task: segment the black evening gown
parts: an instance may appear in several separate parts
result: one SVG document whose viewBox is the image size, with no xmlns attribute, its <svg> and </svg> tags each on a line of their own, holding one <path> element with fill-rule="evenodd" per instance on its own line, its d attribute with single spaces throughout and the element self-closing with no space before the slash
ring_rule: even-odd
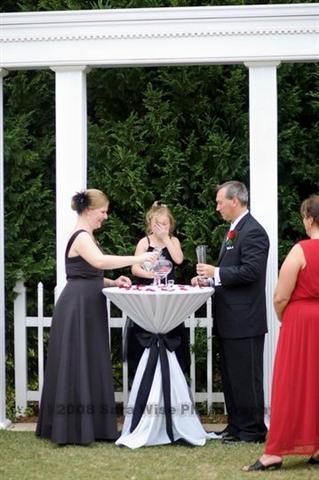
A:
<svg viewBox="0 0 319 480">
<path fill-rule="evenodd" d="M 130 379 L 132 380 L 134 376 L 141 357 L 144 351 L 144 347 L 141 346 L 136 335 L 145 331 L 144 329 L 130 320 L 127 325 L 126 332 L 126 336 L 124 346 L 124 359 L 126 359 L 128 363 L 128 370 Z M 186 376 L 190 376 L 190 348 L 188 332 L 183 322 L 168 333 L 168 336 L 173 337 L 180 337 L 181 342 L 175 353 L 178 361 L 183 372 Z M 176 265 L 172 259 L 167 248 L 166 247 L 162 249 L 161 255 L 173 263 L 173 268 L 167 278 L 170 279 L 176 280 L 175 275 L 175 269 Z M 152 283 L 154 279 L 150 279 L 139 277 L 135 277 L 135 284 L 148 285 Z M 147 251 L 154 251 L 153 247 L 149 245 Z"/>
<path fill-rule="evenodd" d="M 106 300 L 102 292 L 103 284 L 103 271 L 93 267 L 80 257 L 67 258 L 68 252 L 75 238 L 83 230 L 79 230 L 71 236 L 66 249 L 66 262 L 67 283 L 56 304 L 52 320 L 42 396 L 36 433 L 40 437 L 47 438 L 58 444 L 88 444 L 97 440 L 105 440 L 112 441 L 118 438 L 111 360 L 109 346 Z"/>
</svg>

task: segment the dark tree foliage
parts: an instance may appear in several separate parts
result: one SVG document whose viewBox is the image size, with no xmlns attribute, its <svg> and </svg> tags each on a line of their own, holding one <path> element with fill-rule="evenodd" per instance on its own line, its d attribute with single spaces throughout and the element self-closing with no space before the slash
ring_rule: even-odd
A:
<svg viewBox="0 0 319 480">
<path fill-rule="evenodd" d="M 195 244 L 208 241 L 213 255 L 221 238 L 220 221 L 214 211 L 214 186 L 232 176 L 244 178 L 248 177 L 247 124 L 247 70 L 243 67 L 185 67 L 179 68 L 112 70 L 96 71 L 89 75 L 88 83 L 89 101 L 89 158 L 94 159 L 89 166 L 90 182 L 109 192 L 112 200 L 112 216 L 102 234 L 103 242 L 110 250 L 119 249 L 124 253 L 129 245 L 134 245 L 143 232 L 145 210 L 158 198 L 170 205 L 177 219 L 178 234 L 183 244 L 186 259 L 193 264 Z M 189 269 L 186 260 L 183 273 L 184 279 L 193 273 L 193 265 Z M 114 227 L 122 225 L 118 236 L 114 237 Z"/>
<path fill-rule="evenodd" d="M 181 241 L 186 259 L 180 273 L 181 280 L 188 282 L 194 271 L 196 243 L 208 243 L 211 261 L 216 260 L 225 227 L 215 211 L 215 185 L 233 178 L 249 183 L 248 70 L 243 65 L 183 67 L 96 69 L 88 73 L 88 185 L 105 191 L 111 197 L 111 216 L 98 235 L 105 251 L 119 254 L 132 253 L 137 240 L 143 235 L 145 212 L 157 198 L 170 205 L 177 220 L 177 234 Z M 31 293 L 38 281 L 43 281 L 47 291 L 52 291 L 55 283 L 55 146 L 54 73 L 48 70 L 10 72 L 4 81 L 5 149 L 5 221 L 8 351 L 12 351 L 12 290 L 17 279 L 25 278 Z M 319 192 L 318 167 L 319 136 L 319 64 L 283 64 L 278 68 L 279 154 L 279 236 L 280 262 L 294 242 L 304 236 L 299 214 L 300 201 L 310 194 Z M 1 12 L 13 12 L 79 9 L 100 9 L 150 7 L 303 3 L 294 1 L 247 1 L 235 0 L 221 1 L 181 0 L 19 0 L 2 0 L 0 8 Z"/>
</svg>

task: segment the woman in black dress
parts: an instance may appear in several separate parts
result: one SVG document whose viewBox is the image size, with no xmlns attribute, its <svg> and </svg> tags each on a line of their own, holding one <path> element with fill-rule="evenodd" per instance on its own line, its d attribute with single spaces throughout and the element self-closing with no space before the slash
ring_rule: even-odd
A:
<svg viewBox="0 0 319 480">
<path fill-rule="evenodd" d="M 155 260 L 157 255 L 147 253 L 137 256 L 104 255 L 94 239 L 93 233 L 106 220 L 109 202 L 105 194 L 99 190 L 91 189 L 76 194 L 72 199 L 72 209 L 78 213 L 77 223 L 66 247 L 65 259 L 67 282 L 56 304 L 52 320 L 44 383 L 36 434 L 40 437 L 47 438 L 58 444 L 88 444 L 97 440 L 114 440 L 118 437 L 111 361 L 109 347 L 106 301 L 102 291 L 103 286 L 131 286 L 130 278 L 121 276 L 115 280 L 104 278 L 103 271 Z"/>
<path fill-rule="evenodd" d="M 135 251 L 135 255 L 140 255 L 146 252 L 160 251 L 160 255 L 173 263 L 173 267 L 167 278 L 175 281 L 175 267 L 182 264 L 184 258 L 180 243 L 177 237 L 173 235 L 176 223 L 174 218 L 170 210 L 166 205 L 159 202 L 155 202 L 146 214 L 145 220 L 146 228 L 146 235 L 138 243 Z M 134 375 L 136 370 L 144 349 L 139 343 L 136 335 L 144 330 L 140 327 L 130 320 L 127 330 L 127 355 L 129 375 L 131 379 Z M 185 375 L 189 375 L 190 365 L 190 355 L 189 340 L 184 322 L 170 332 L 169 336 L 179 336 L 181 340 L 181 344 L 176 351 L 176 356 Z M 132 274 L 135 276 L 135 283 L 140 284 L 147 285 L 152 283 L 154 279 L 154 271 L 145 269 L 145 265 L 136 264 L 131 267 Z"/>
</svg>

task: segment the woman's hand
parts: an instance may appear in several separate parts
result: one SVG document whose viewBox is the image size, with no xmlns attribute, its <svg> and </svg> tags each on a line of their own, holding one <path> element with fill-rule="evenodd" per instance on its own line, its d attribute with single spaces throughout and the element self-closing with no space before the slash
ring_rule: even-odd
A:
<svg viewBox="0 0 319 480">
<path fill-rule="evenodd" d="M 159 253 L 154 251 L 152 252 L 145 252 L 142 254 L 136 256 L 136 263 L 141 264 L 145 263 L 145 262 L 149 263 L 154 264 L 157 259 L 158 259 Z"/>
<path fill-rule="evenodd" d="M 131 278 L 129 278 L 125 276 L 121 276 L 114 280 L 114 282 L 116 287 L 122 287 L 127 288 L 131 287 L 132 283 L 130 279 Z"/>
</svg>

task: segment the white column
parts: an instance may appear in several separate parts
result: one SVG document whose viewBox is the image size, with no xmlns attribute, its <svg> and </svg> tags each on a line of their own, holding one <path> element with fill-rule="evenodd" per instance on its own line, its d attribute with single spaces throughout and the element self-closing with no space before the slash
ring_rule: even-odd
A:
<svg viewBox="0 0 319 480">
<path fill-rule="evenodd" d="M 3 167 L 4 163 L 3 140 L 3 78 L 9 73 L 4 69 L 0 68 L 0 429 L 6 428 L 10 423 L 10 421 L 6 419 L 6 380 L 5 357 L 6 359 L 5 350 L 5 283 L 4 236 L 4 174 Z"/>
<path fill-rule="evenodd" d="M 76 219 L 76 214 L 71 209 L 71 199 L 75 192 L 86 188 L 87 174 L 87 110 L 86 87 L 86 75 L 87 69 L 84 65 L 74 67 L 54 67 L 56 79 L 56 248 L 57 270 L 57 287 L 56 292 L 58 297 L 65 283 L 64 253 L 67 240 L 74 226 Z"/>
<path fill-rule="evenodd" d="M 277 340 L 279 325 L 274 311 L 272 299 L 275 285 L 277 280 L 278 262 L 278 211 L 277 198 L 278 194 L 277 181 L 277 70 L 279 62 L 254 62 L 245 64 L 249 69 L 249 112 L 250 134 L 250 204 L 251 212 L 265 228 L 270 238 L 270 248 L 267 272 L 266 288 L 267 298 L 268 335 L 266 335 L 264 362 L 264 384 L 266 413 L 269 413 L 273 363 Z"/>
</svg>

